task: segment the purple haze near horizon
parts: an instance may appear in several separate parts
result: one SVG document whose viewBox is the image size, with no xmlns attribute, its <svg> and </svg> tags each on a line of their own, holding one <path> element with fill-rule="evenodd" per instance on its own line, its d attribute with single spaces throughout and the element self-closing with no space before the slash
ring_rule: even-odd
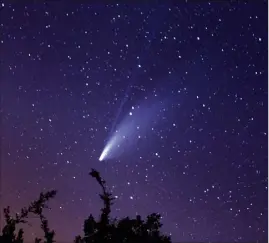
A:
<svg viewBox="0 0 269 243">
<path fill-rule="evenodd" d="M 214 2 L 170 4 L 117 4 L 99 5 L 52 2 L 29 4 L 12 4 L 5 1 L 1 4 L 0 44 L 1 54 L 1 169 L 2 205 L 10 205 L 13 213 L 37 197 L 40 191 L 55 188 L 60 192 L 50 204 L 51 210 L 46 213 L 59 241 L 72 241 L 76 235 L 81 233 L 84 219 L 91 213 L 97 216 L 101 206 L 98 195 L 100 187 L 87 175 L 91 168 L 97 169 L 106 180 L 117 199 L 111 212 L 116 217 L 142 215 L 157 212 L 162 214 L 163 231 L 171 235 L 173 241 L 250 242 L 267 242 L 267 112 L 268 108 L 267 99 L 267 1 L 239 2 Z M 139 135 L 132 124 L 128 113 L 139 104 L 144 104 L 150 96 L 159 102 L 166 98 L 170 101 L 165 105 L 158 107 L 151 117 L 151 107 L 146 115 L 135 117 L 146 127 L 139 139 L 107 161 L 98 160 L 106 144 L 113 135 L 116 128 L 122 124 L 122 137 L 126 132 L 133 138 Z M 26 227 L 26 236 L 28 240 L 41 235 L 38 222 L 31 218 L 32 227 Z"/>
</svg>

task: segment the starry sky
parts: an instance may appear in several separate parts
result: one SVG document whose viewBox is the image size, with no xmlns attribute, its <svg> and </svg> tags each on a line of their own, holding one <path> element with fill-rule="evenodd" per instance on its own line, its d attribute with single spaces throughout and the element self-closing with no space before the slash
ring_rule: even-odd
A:
<svg viewBox="0 0 269 243">
<path fill-rule="evenodd" d="M 100 188 L 88 174 L 91 168 L 97 169 L 106 180 L 116 199 L 112 214 L 116 217 L 142 215 L 157 212 L 162 214 L 163 231 L 171 235 L 173 242 L 183 241 L 242 242 L 250 241 L 267 242 L 267 137 L 267 49 L 267 1 L 255 1 L 248 3 L 241 1 L 190 3 L 183 2 L 176 4 L 153 1 L 149 4 L 80 4 L 56 2 L 20 4 L 1 2 L 0 70 L 1 75 L 1 168 L 2 206 L 11 205 L 13 213 L 37 197 L 41 190 L 58 189 L 58 196 L 50 203 L 51 209 L 46 214 L 58 240 L 70 243 L 81 232 L 84 219 L 91 213 L 97 217 L 101 204 L 98 195 Z M 139 126 L 145 125 L 141 131 L 133 125 L 130 133 L 135 141 L 111 159 L 98 161 L 107 141 L 113 136 L 117 126 L 130 117 L 130 111 L 140 104 L 145 104 L 148 111 L 132 117 L 132 121 Z M 26 238 L 30 240 L 41 233 L 36 219 L 30 219 L 31 225 L 26 227 Z"/>
</svg>

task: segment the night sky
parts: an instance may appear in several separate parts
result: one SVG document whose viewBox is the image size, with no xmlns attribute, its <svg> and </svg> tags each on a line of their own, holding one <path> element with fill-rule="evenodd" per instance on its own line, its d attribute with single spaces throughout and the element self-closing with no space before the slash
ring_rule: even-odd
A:
<svg viewBox="0 0 269 243">
<path fill-rule="evenodd" d="M 166 4 L 162 3 L 140 4 L 112 4 L 104 5 L 51 3 L 37 3 L 32 5 L 1 3 L 0 21 L 1 125 L 1 166 L 2 206 L 11 205 L 13 213 L 37 197 L 42 190 L 57 189 L 59 195 L 50 203 L 51 209 L 46 214 L 58 240 L 71 242 L 76 234 L 81 234 L 84 220 L 91 213 L 97 216 L 102 205 L 99 198 L 100 187 L 88 174 L 91 168 L 97 169 L 106 180 L 117 199 L 113 208 L 113 215 L 119 217 L 141 215 L 157 212 L 162 214 L 163 231 L 171 235 L 173 241 L 231 241 L 243 242 L 250 241 L 267 242 L 267 108 L 267 1 L 208 3 L 196 3 Z M 31 219 L 31 225 L 26 228 L 27 240 L 40 235 L 39 221 Z M 99 161 L 102 150 L 113 139 L 110 158 Z M 120 149 L 116 136 L 123 138 Z"/>
</svg>

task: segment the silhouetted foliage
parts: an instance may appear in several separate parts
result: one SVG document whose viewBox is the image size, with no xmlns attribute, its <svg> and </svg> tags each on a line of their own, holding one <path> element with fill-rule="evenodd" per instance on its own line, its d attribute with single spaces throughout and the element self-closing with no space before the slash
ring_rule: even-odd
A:
<svg viewBox="0 0 269 243">
<path fill-rule="evenodd" d="M 37 215 L 41 221 L 41 227 L 45 234 L 44 239 L 45 237 L 44 243 L 50 243 L 54 242 L 53 239 L 54 235 L 54 231 L 51 231 L 48 226 L 48 223 L 43 213 L 43 208 L 48 208 L 47 203 L 51 198 L 54 198 L 57 192 L 54 190 L 44 193 L 40 193 L 39 197 L 37 200 L 30 203 L 30 206 L 22 208 L 20 213 L 16 213 L 14 219 L 10 214 L 10 207 L 4 208 L 4 216 L 6 225 L 3 227 L 2 234 L 0 237 L 0 243 L 23 243 L 23 235 L 24 231 L 20 227 L 16 236 L 15 230 L 16 232 L 16 226 L 27 223 L 27 220 L 30 213 Z M 36 239 L 35 243 L 39 242 L 40 243 L 43 241 L 40 239 Z"/>
<path fill-rule="evenodd" d="M 4 227 L 2 231 L 2 235 L 0 238 L 1 242 L 9 243 L 13 242 L 16 243 L 23 242 L 23 231 L 24 230 L 20 229 L 16 237 L 16 233 L 15 235 L 16 228 L 16 224 L 17 225 L 21 223 L 26 223 L 26 219 L 28 215 L 29 211 L 29 210 L 25 208 L 21 209 L 21 213 L 20 214 L 16 213 L 14 218 L 11 217 L 10 212 L 10 207 L 6 207 L 8 208 L 4 208 L 3 213 L 4 211 L 4 216 L 6 225 Z"/>
<path fill-rule="evenodd" d="M 148 215 L 146 219 L 142 220 L 141 216 L 137 215 L 133 220 L 127 217 L 121 219 L 111 218 L 110 215 L 114 199 L 106 186 L 106 181 L 102 179 L 98 171 L 93 169 L 89 174 L 95 179 L 101 187 L 102 191 L 99 195 L 103 203 L 100 216 L 98 220 L 95 219 L 92 214 L 85 220 L 83 229 L 84 233 L 84 236 L 77 236 L 74 241 L 76 243 L 136 243 L 171 243 L 170 237 L 164 235 L 159 231 L 162 225 L 160 221 L 161 217 L 160 215 L 155 213 Z M 10 214 L 10 208 L 8 207 L 4 209 L 4 215 L 6 224 L 3 229 L 0 238 L 0 243 L 23 243 L 23 231 L 20 227 L 16 235 L 16 227 L 20 224 L 28 223 L 28 217 L 30 213 L 36 215 L 40 220 L 40 226 L 44 233 L 44 240 L 37 238 L 35 239 L 35 243 L 54 243 L 55 231 L 50 229 L 47 218 L 44 215 L 44 209 L 48 208 L 47 202 L 56 196 L 57 191 L 53 190 L 45 193 L 40 193 L 39 198 L 35 201 L 31 202 L 29 208 L 22 208 L 20 213 L 12 217 Z"/>
<path fill-rule="evenodd" d="M 101 178 L 100 173 L 93 169 L 89 174 L 94 178 L 95 178 L 102 189 L 102 194 L 100 194 L 100 197 L 103 202 L 103 207 L 101 210 L 101 215 L 99 220 L 95 220 L 92 214 L 85 220 L 84 225 L 84 237 L 78 236 L 75 239 L 74 243 L 104 243 L 108 242 L 129 243 L 154 243 L 171 243 L 170 237 L 164 235 L 160 233 L 160 229 L 162 225 L 160 222 L 161 216 L 158 214 L 150 214 L 144 222 L 138 214 L 135 219 L 131 219 L 128 217 L 119 220 L 110 218 L 111 207 L 114 199 L 111 193 L 107 191 L 106 182 Z"/>
<path fill-rule="evenodd" d="M 43 230 L 44 234 L 44 239 L 45 237 L 44 243 L 51 243 L 56 242 L 52 239 L 54 239 L 55 234 L 54 230 L 50 230 L 49 226 L 48 225 L 48 221 L 44 215 L 43 210 L 43 209 L 48 208 L 46 202 L 55 197 L 57 192 L 54 190 L 50 191 L 49 191 L 44 194 L 42 193 L 40 194 L 39 199 L 31 203 L 30 208 L 31 208 L 31 212 L 37 215 L 39 218 L 41 222 L 41 229 Z M 39 239 L 36 239 L 36 242 L 43 242 Z"/>
</svg>

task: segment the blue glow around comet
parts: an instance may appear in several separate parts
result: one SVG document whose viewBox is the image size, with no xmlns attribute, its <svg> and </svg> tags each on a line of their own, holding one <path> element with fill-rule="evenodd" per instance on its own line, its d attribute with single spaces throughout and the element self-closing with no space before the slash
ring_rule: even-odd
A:
<svg viewBox="0 0 269 243">
<path fill-rule="evenodd" d="M 152 99 L 148 99 L 140 104 L 142 105 L 133 106 L 127 115 L 123 119 L 121 123 L 117 127 L 115 125 L 116 129 L 112 134 L 108 140 L 99 158 L 99 161 L 116 158 L 129 149 L 133 148 L 136 143 L 145 136 L 146 132 L 156 124 L 160 117 L 160 113 L 164 111 L 165 102 Z"/>
</svg>

